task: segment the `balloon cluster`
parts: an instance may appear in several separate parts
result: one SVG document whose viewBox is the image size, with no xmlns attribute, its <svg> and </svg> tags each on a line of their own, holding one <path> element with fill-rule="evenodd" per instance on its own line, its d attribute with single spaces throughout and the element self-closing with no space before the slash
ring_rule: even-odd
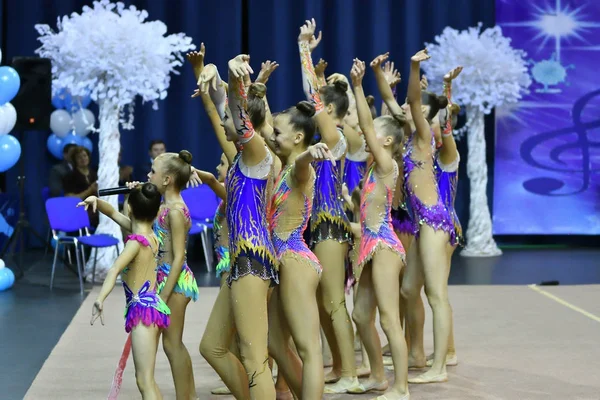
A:
<svg viewBox="0 0 600 400">
<path fill-rule="evenodd" d="M 14 283 L 15 279 L 15 277 L 13 273 L 9 268 L 5 268 L 5 264 L 3 260 L 1 258 L 0 261 L 0 292 L 8 289 L 11 288 Z"/>
<path fill-rule="evenodd" d="M 6 171 L 14 166 L 20 158 L 21 152 L 21 147 L 19 141 L 14 137 L 8 134 L 13 130 L 16 123 L 17 115 L 14 106 L 10 103 L 18 93 L 20 86 L 20 78 L 17 72 L 11 67 L 3 65 L 0 69 L 0 173 Z M 0 62 L 2 55 L 0 51 Z"/>
<path fill-rule="evenodd" d="M 90 152 L 94 150 L 91 140 L 86 136 L 92 131 L 95 120 L 94 114 L 90 110 L 86 108 L 91 103 L 91 99 L 89 95 L 83 96 L 72 96 L 68 90 L 64 89 L 60 89 L 54 96 L 52 100 L 53 106 L 57 109 L 51 114 L 50 123 L 50 127 L 53 133 L 48 137 L 47 144 L 48 149 L 55 158 L 63 159 L 63 148 L 68 144 L 74 144 L 86 147 Z"/>
</svg>

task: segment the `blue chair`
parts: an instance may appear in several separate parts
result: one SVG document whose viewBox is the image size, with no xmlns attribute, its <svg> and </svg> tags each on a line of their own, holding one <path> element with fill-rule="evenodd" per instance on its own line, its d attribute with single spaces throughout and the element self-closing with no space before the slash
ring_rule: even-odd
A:
<svg viewBox="0 0 600 400">
<path fill-rule="evenodd" d="M 95 281 L 95 272 L 98 248 L 105 248 L 114 246 L 118 255 L 119 251 L 118 246 L 118 239 L 110 235 L 102 234 L 89 234 L 90 223 L 88 214 L 83 207 L 76 207 L 81 199 L 74 197 L 57 197 L 46 200 L 46 209 L 53 237 L 57 244 L 55 248 L 51 276 L 50 289 L 52 289 L 58 252 L 58 248 L 60 244 L 73 245 L 75 250 L 81 294 L 83 294 L 83 271 L 85 263 L 85 258 L 83 250 L 83 246 L 89 246 L 95 250 L 92 277 L 92 285 Z M 70 232 L 79 232 L 79 236 L 58 236 L 57 231 Z"/>
<path fill-rule="evenodd" d="M 41 192 L 42 199 L 45 205 L 46 201 L 50 198 L 50 188 L 48 187 L 43 187 L 41 191 Z M 51 243 L 51 229 L 52 228 L 48 227 L 47 238 L 47 242 L 45 246 L 45 251 L 44 256 L 46 256 L 48 252 L 48 248 Z"/>
<path fill-rule="evenodd" d="M 188 235 L 193 235 L 200 234 L 208 271 L 213 271 L 213 255 L 211 235 L 207 232 L 213 229 L 213 223 L 214 215 L 219 204 L 220 200 L 208 185 L 204 184 L 194 188 L 184 189 L 181 194 L 189 210 L 192 221 L 192 226 Z"/>
</svg>

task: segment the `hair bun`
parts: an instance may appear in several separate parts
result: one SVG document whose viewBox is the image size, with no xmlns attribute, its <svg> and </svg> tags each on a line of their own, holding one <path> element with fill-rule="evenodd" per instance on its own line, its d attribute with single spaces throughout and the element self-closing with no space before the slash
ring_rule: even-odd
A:
<svg viewBox="0 0 600 400">
<path fill-rule="evenodd" d="M 144 197 L 149 198 L 154 197 L 158 192 L 158 188 L 153 183 L 147 182 L 142 185 L 141 190 Z"/>
<path fill-rule="evenodd" d="M 375 103 L 375 99 L 374 96 L 370 95 L 369 94 L 366 98 L 367 104 L 370 106 L 368 107 L 373 107 Z"/>
<path fill-rule="evenodd" d="M 346 93 L 348 89 L 348 83 L 342 80 L 338 80 L 334 82 L 333 85 L 335 89 L 341 92 Z"/>
<path fill-rule="evenodd" d="M 250 85 L 248 95 L 249 93 L 249 97 L 253 97 L 261 99 L 265 97 L 267 91 L 267 87 L 263 83 L 259 83 L 255 82 Z"/>
<path fill-rule="evenodd" d="M 188 164 L 190 164 L 191 166 L 192 160 L 192 155 L 189 151 L 185 150 L 182 150 L 178 153 L 178 157 Z"/>
<path fill-rule="evenodd" d="M 438 103 L 439 108 L 442 109 L 447 107 L 448 103 L 448 98 L 445 96 L 437 96 L 436 99 Z"/>
<path fill-rule="evenodd" d="M 296 108 L 303 114 L 308 117 L 312 117 L 315 115 L 316 111 L 315 106 L 311 103 L 307 101 L 301 101 L 296 104 Z"/>
</svg>

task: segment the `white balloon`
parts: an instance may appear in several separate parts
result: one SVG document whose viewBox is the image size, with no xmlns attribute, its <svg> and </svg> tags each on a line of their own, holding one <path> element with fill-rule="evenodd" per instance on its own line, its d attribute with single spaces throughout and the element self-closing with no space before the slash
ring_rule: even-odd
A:
<svg viewBox="0 0 600 400">
<path fill-rule="evenodd" d="M 10 103 L 6 103 L 0 107 L 2 109 L 2 113 L 0 117 L 1 122 L 0 125 L 0 135 L 4 135 L 10 133 L 13 129 L 16 123 L 17 118 L 17 114 L 14 106 Z"/>
<path fill-rule="evenodd" d="M 64 138 L 68 133 L 72 131 L 72 122 L 71 115 L 65 110 L 60 109 L 55 111 L 51 114 L 50 123 L 50 127 L 53 133 L 60 138 Z"/>
<path fill-rule="evenodd" d="M 93 113 L 88 109 L 81 109 L 73 114 L 73 122 L 75 129 L 76 134 L 79 136 L 84 137 L 88 135 L 95 122 L 95 118 Z"/>
<path fill-rule="evenodd" d="M 0 269 L 1 269 L 5 268 L 5 264 L 3 260 L 1 258 L 0 261 Z"/>
</svg>

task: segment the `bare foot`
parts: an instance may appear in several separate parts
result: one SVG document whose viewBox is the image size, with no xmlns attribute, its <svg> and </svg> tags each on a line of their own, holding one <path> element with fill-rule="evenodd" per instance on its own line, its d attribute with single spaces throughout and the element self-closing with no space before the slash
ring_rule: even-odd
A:
<svg viewBox="0 0 600 400">
<path fill-rule="evenodd" d="M 448 353 L 446 357 L 446 366 L 457 366 L 458 364 L 458 359 L 456 353 Z M 429 367 L 433 365 L 434 354 L 430 354 L 427 358 L 427 366 L 430 366 Z"/>
<path fill-rule="evenodd" d="M 371 374 L 371 370 L 369 366 L 366 366 L 362 365 L 357 368 L 357 377 L 362 378 L 367 377 Z"/>
<path fill-rule="evenodd" d="M 409 378 L 408 383 L 417 384 L 437 383 L 446 382 L 448 379 L 447 372 L 438 373 L 437 371 L 430 370 L 414 378 Z"/>
<path fill-rule="evenodd" d="M 333 384 L 325 385 L 324 394 L 339 394 L 348 393 L 348 390 L 359 385 L 358 377 L 344 377 L 339 379 L 336 383 Z"/>
<path fill-rule="evenodd" d="M 368 379 L 359 383 L 359 384 L 348 389 L 347 393 L 357 394 L 366 393 L 372 391 L 383 391 L 387 390 L 389 385 L 387 380 L 379 381 L 372 379 Z"/>
<path fill-rule="evenodd" d="M 331 371 L 325 375 L 325 383 L 334 383 L 340 380 L 341 376 L 341 374 L 342 373 L 331 370 L 333 371 Z"/>
</svg>

